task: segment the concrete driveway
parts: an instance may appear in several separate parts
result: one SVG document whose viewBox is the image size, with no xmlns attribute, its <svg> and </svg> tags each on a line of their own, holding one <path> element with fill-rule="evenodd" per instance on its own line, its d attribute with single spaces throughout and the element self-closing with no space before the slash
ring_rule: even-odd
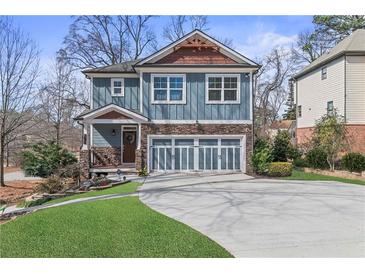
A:
<svg viewBox="0 0 365 274">
<path fill-rule="evenodd" d="M 253 179 L 243 174 L 221 175 L 176 175 L 150 176 L 141 188 L 140 199 L 151 208 L 188 225 L 208 236 L 224 247 L 236 257 L 365 257 L 365 187 L 356 185 L 333 182 L 271 180 L 263 179 Z"/>
</svg>

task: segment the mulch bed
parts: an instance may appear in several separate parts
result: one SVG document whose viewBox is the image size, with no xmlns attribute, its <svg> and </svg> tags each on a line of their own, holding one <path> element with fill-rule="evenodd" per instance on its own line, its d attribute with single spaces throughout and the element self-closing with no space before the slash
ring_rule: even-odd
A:
<svg viewBox="0 0 365 274">
<path fill-rule="evenodd" d="M 21 180 L 17 181 L 5 182 L 6 186 L 4 187 L 0 187 L 0 201 L 1 203 L 10 204 L 14 204 L 29 196 L 34 193 L 34 189 L 43 181 L 34 181 Z"/>
</svg>

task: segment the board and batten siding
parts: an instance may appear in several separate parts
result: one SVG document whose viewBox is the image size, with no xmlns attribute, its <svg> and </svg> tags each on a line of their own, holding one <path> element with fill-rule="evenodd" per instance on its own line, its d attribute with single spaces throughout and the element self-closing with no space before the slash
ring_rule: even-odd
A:
<svg viewBox="0 0 365 274">
<path fill-rule="evenodd" d="M 92 136 L 93 136 L 92 146 L 97 147 L 121 147 L 121 125 L 119 124 L 97 124 L 93 125 L 93 132 Z M 114 129 L 116 134 L 113 136 L 112 132 L 113 130 Z"/>
<path fill-rule="evenodd" d="M 345 75 L 344 57 L 341 57 L 325 65 L 327 68 L 327 79 L 321 80 L 321 71 L 322 67 L 320 67 L 302 77 L 297 80 L 297 103 L 302 109 L 302 117 L 298 117 L 297 122 L 297 128 L 313 127 L 316 121 L 322 116 L 327 113 L 327 102 L 332 101 L 339 114 L 344 115 L 344 83 Z"/>
<path fill-rule="evenodd" d="M 346 122 L 349 124 L 365 124 L 365 56 L 346 56 Z"/>
<path fill-rule="evenodd" d="M 151 86 L 151 73 L 143 73 L 143 114 L 153 120 L 235 120 L 250 120 L 250 109 L 251 105 L 250 96 L 250 75 L 245 73 L 240 74 L 241 83 L 240 84 L 240 104 L 206 104 L 205 73 L 186 73 L 186 104 L 151 104 L 152 89 Z"/>
<path fill-rule="evenodd" d="M 113 103 L 122 107 L 136 111 L 140 110 L 139 109 L 139 78 L 124 78 L 124 96 L 112 96 L 111 91 L 111 78 L 93 78 L 93 108 L 95 109 L 104 106 L 108 104 Z"/>
</svg>

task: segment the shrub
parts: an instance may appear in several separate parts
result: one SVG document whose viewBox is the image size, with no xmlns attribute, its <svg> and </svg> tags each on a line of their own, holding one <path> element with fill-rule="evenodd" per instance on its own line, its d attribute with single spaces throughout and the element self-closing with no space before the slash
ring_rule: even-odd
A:
<svg viewBox="0 0 365 274">
<path fill-rule="evenodd" d="M 273 162 L 269 164 L 268 169 L 268 175 L 274 177 L 281 177 L 290 176 L 292 173 L 292 164 L 287 162 Z"/>
<path fill-rule="evenodd" d="M 138 176 L 142 177 L 146 177 L 148 176 L 148 172 L 147 167 L 144 167 L 138 170 Z"/>
<path fill-rule="evenodd" d="M 47 180 L 39 185 L 38 185 L 36 190 L 39 192 L 45 193 L 49 193 L 51 194 L 59 192 L 63 190 L 64 188 L 64 183 L 62 179 L 60 177 L 56 176 L 52 176 L 48 178 L 47 179 Z"/>
<path fill-rule="evenodd" d="M 80 171 L 80 166 L 78 163 L 74 163 L 64 166 L 63 166 L 57 169 L 55 172 L 56 175 L 63 178 L 72 178 L 75 180 L 79 179 L 81 174 Z"/>
<path fill-rule="evenodd" d="M 272 152 L 272 160 L 275 162 L 286 162 L 290 153 L 291 148 L 290 139 L 289 135 L 287 131 L 280 131 L 280 129 L 275 137 Z"/>
<path fill-rule="evenodd" d="M 252 163 L 254 171 L 258 174 L 265 174 L 267 171 L 269 163 L 270 165 L 271 159 L 271 152 L 269 148 L 264 148 L 260 150 L 255 150 L 252 156 Z"/>
<path fill-rule="evenodd" d="M 56 170 L 77 162 L 76 157 L 71 153 L 61 147 L 54 142 L 50 142 L 46 143 L 38 143 L 33 145 L 28 149 L 22 153 L 22 162 L 21 166 L 27 175 L 46 177 L 54 174 Z"/>
<path fill-rule="evenodd" d="M 328 169 L 329 167 L 329 165 L 327 161 L 327 155 L 325 151 L 321 148 L 317 147 L 315 147 L 307 153 L 306 158 L 307 164 L 308 162 L 309 167 L 320 169 Z"/>
<path fill-rule="evenodd" d="M 359 153 L 348 153 L 342 158 L 341 163 L 343 168 L 352 172 L 360 172 L 365 171 L 365 156 Z"/>
<path fill-rule="evenodd" d="M 302 158 L 297 158 L 293 160 L 293 165 L 296 167 L 300 168 L 304 167 L 308 167 L 308 163 L 307 163 L 306 159 Z"/>
<path fill-rule="evenodd" d="M 289 159 L 292 159 L 293 161 L 297 159 L 300 159 L 302 155 L 302 152 L 297 148 L 291 145 L 290 144 L 289 152 L 288 150 L 288 155 L 287 155 Z"/>
</svg>

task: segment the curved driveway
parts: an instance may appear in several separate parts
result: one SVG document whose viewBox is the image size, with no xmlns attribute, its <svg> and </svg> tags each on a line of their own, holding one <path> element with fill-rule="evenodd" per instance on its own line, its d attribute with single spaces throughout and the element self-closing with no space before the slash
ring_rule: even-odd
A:
<svg viewBox="0 0 365 274">
<path fill-rule="evenodd" d="M 243 174 L 221 175 L 175 175 L 150 176 L 140 190 L 140 199 L 151 208 L 188 225 L 208 236 L 223 246 L 236 257 L 365 257 L 365 187 L 356 185 L 332 182 L 302 181 L 288 181 L 261 179 L 253 179 Z"/>
</svg>

